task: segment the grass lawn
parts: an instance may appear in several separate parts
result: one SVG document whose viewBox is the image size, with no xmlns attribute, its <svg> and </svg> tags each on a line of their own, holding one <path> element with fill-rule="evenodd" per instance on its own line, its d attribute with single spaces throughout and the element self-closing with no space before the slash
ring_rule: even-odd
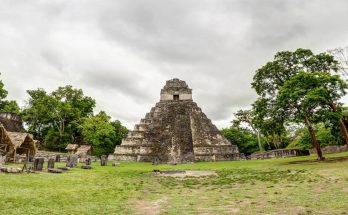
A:
<svg viewBox="0 0 348 215">
<path fill-rule="evenodd" d="M 108 166 L 102 167 L 97 163 L 93 163 L 93 170 L 86 170 L 76 168 L 62 174 L 52 174 L 45 172 L 30 174 L 0 174 L 0 214 L 348 214 L 348 161 L 332 162 L 316 162 L 296 164 L 287 164 L 291 161 L 311 159 L 316 157 L 297 157 L 293 158 L 252 161 L 210 162 L 178 165 L 174 166 L 168 165 L 153 166 L 148 163 L 123 163 L 118 167 Z M 200 178 L 183 178 L 179 179 L 155 176 L 150 172 L 154 169 L 167 170 L 213 170 L 219 175 Z M 348 156 L 348 153 L 327 155 L 327 157 Z M 59 163 L 55 166 L 63 166 L 63 163 Z"/>
</svg>

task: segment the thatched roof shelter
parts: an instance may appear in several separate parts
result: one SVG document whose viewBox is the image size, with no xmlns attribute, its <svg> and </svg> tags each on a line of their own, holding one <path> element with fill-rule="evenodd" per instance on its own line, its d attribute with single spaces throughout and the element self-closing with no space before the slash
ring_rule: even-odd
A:
<svg viewBox="0 0 348 215">
<path fill-rule="evenodd" d="M 17 132 L 8 132 L 5 128 L 4 126 L 0 125 L 0 152 L 2 152 L 2 154 L 6 154 L 9 158 L 14 160 L 15 162 L 15 157 L 17 154 L 22 155 L 26 155 L 27 159 L 32 158 L 34 157 L 37 151 L 37 145 L 38 141 L 34 140 L 32 135 L 27 133 Z"/>
<path fill-rule="evenodd" d="M 75 154 L 79 146 L 78 144 L 68 144 L 66 148 L 65 149 L 69 152 L 73 154 Z"/>
<path fill-rule="evenodd" d="M 77 150 L 77 152 L 75 154 L 82 156 L 90 155 L 91 153 L 91 149 L 92 149 L 91 145 L 81 145 Z"/>
</svg>

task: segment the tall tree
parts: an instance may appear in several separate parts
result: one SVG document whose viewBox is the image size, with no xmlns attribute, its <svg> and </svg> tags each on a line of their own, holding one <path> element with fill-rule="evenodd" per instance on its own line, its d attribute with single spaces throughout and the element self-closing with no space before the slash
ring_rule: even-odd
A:
<svg viewBox="0 0 348 215">
<path fill-rule="evenodd" d="M 262 146 L 260 134 L 260 132 L 256 125 L 255 126 L 254 119 L 255 115 L 253 111 L 251 110 L 240 110 L 235 113 L 234 114 L 235 119 L 232 122 L 234 127 L 239 127 L 241 123 L 246 123 L 255 133 L 257 137 L 258 142 L 259 150 L 262 151 L 264 150 Z"/>
<path fill-rule="evenodd" d="M 273 99 L 278 96 L 279 91 L 287 81 L 297 74 L 301 71 L 309 72 L 325 72 L 329 73 L 333 72 L 337 72 L 338 68 L 338 63 L 332 55 L 326 54 L 324 53 L 316 55 L 311 52 L 313 51 L 306 49 L 298 49 L 294 52 L 286 51 L 280 52 L 276 54 L 273 61 L 269 62 L 264 66 L 257 70 L 255 75 L 253 79 L 252 86 L 260 96 L 262 98 Z M 315 135 L 313 128 L 310 123 L 308 118 L 305 117 L 306 125 L 308 129 L 312 131 L 311 134 L 312 140 L 317 150 L 319 157 L 322 157 L 321 152 L 320 145 L 318 148 L 318 142 Z"/>
<path fill-rule="evenodd" d="M 344 137 L 348 147 L 348 133 L 345 125 L 343 121 L 343 113 L 339 103 L 339 99 L 343 97 L 346 93 L 347 85 L 338 75 L 333 75 L 324 72 L 320 72 L 308 73 L 301 72 L 292 78 L 296 81 L 307 83 L 312 83 L 303 86 L 302 91 L 312 96 L 310 101 L 313 105 L 318 106 L 320 113 L 321 120 L 333 120 L 339 123 L 339 126 Z"/>
<path fill-rule="evenodd" d="M 76 142 L 77 138 L 81 136 L 79 128 L 82 118 L 89 116 L 92 116 L 95 105 L 95 100 L 89 97 L 84 95 L 82 89 L 76 89 L 69 85 L 64 87 L 60 87 L 56 90 L 49 94 L 44 89 L 30 90 L 27 91 L 30 97 L 22 113 L 24 121 L 28 124 L 29 131 L 33 132 L 40 141 L 44 141 L 47 148 L 58 150 L 64 149 L 67 144 L 72 142 Z"/>
<path fill-rule="evenodd" d="M 264 98 L 258 98 L 253 104 L 253 109 L 254 117 L 253 121 L 255 126 L 259 128 L 260 132 L 264 137 L 270 149 L 275 148 L 280 148 L 285 146 L 284 138 L 286 135 L 286 130 L 284 126 L 284 118 L 283 109 L 277 105 L 274 99 Z"/>
<path fill-rule="evenodd" d="M 332 75 L 325 72 L 313 72 L 309 73 L 303 72 L 298 73 L 284 83 L 277 97 L 277 101 L 280 106 L 287 110 L 289 115 L 288 118 L 298 122 L 304 122 L 308 129 L 310 135 L 317 150 L 319 159 L 323 159 L 323 158 L 319 143 L 314 131 L 313 122 L 316 122 L 321 119 L 326 115 L 326 107 L 332 107 L 331 111 L 338 115 L 338 111 L 334 108 L 338 99 L 342 97 L 345 93 L 346 84 L 336 75 Z M 341 121 L 342 116 L 339 120 Z"/>
</svg>

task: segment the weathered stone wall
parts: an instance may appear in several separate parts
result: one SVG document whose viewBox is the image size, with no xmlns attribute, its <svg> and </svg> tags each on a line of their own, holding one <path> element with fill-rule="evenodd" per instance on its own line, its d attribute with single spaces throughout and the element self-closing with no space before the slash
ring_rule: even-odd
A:
<svg viewBox="0 0 348 215">
<path fill-rule="evenodd" d="M 127 137 L 123 141 L 121 145 L 116 147 L 114 155 L 109 156 L 110 159 L 118 160 L 139 161 L 151 161 L 155 160 L 162 163 L 179 163 L 199 161 L 236 160 L 244 158 L 239 153 L 237 146 L 231 144 L 211 122 L 197 105 L 191 99 L 183 100 L 162 100 L 153 107 L 150 112 L 146 114 L 145 118 L 140 120 L 140 124 L 135 125 L 134 130 L 128 133 Z M 174 80 L 168 81 L 166 86 L 161 90 L 161 95 L 166 95 L 183 93 L 178 95 L 191 95 L 192 90 L 188 88 L 185 82 Z"/>
<path fill-rule="evenodd" d="M 262 152 L 258 152 L 251 155 L 250 156 L 249 158 L 252 160 L 262 159 L 281 158 L 291 157 L 308 155 L 310 153 L 307 151 L 302 151 L 298 149 L 278 149 L 269 151 Z"/>
<path fill-rule="evenodd" d="M 50 153 L 46 151 L 38 151 L 36 155 L 35 154 L 35 158 L 40 157 L 44 158 L 45 161 L 47 161 L 52 157 L 57 157 L 55 156 L 59 155 L 60 161 L 61 162 L 66 162 L 68 157 L 71 154 L 63 153 Z M 101 160 L 97 157 L 95 156 L 88 156 L 93 162 Z M 80 159 L 80 162 L 84 162 L 86 160 L 84 159 Z"/>
</svg>

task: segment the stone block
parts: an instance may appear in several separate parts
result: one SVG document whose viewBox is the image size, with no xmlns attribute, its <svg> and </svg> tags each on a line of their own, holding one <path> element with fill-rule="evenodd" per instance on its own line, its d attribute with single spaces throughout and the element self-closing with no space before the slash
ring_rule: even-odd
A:
<svg viewBox="0 0 348 215">
<path fill-rule="evenodd" d="M 34 171 L 42 171 L 43 169 L 44 162 L 44 158 L 42 157 L 37 157 L 39 158 L 35 158 L 33 163 L 34 165 Z"/>
</svg>

